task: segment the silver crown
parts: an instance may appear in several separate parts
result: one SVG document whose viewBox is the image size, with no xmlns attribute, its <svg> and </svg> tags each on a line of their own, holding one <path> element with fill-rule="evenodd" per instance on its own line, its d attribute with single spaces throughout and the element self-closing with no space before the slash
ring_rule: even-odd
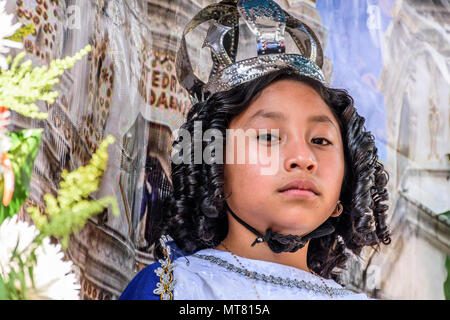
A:
<svg viewBox="0 0 450 320">
<path fill-rule="evenodd" d="M 185 27 L 176 59 L 176 69 L 179 82 L 189 93 L 193 103 L 200 101 L 217 92 L 227 91 L 238 85 L 275 71 L 286 68 L 293 72 L 313 78 L 327 85 L 325 78 L 321 69 L 323 62 L 323 51 L 317 36 L 309 27 L 283 10 L 278 4 L 271 0 L 224 0 L 219 3 L 210 5 L 201 10 Z M 213 64 L 207 83 L 202 82 L 194 73 L 187 49 L 186 35 L 203 23 L 210 20 L 210 25 L 203 46 L 210 48 Z M 253 52 L 251 56 L 237 62 L 240 28 L 239 18 L 243 20 L 252 33 L 256 37 L 257 55 Z M 289 34 L 299 52 L 294 54 L 286 53 L 286 46 L 285 31 Z M 245 34 L 245 30 L 241 30 L 241 34 Z"/>
</svg>

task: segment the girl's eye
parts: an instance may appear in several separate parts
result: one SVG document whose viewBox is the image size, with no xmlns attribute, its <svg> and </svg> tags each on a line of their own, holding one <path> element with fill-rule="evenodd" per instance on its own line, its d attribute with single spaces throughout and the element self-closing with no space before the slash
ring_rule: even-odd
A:
<svg viewBox="0 0 450 320">
<path fill-rule="evenodd" d="M 311 141 L 314 143 L 316 143 L 323 146 L 330 145 L 331 143 L 330 141 L 324 138 L 315 138 Z"/>
<path fill-rule="evenodd" d="M 262 134 L 257 136 L 258 140 L 262 140 L 266 142 L 275 142 L 279 140 L 278 136 L 270 134 Z"/>
</svg>

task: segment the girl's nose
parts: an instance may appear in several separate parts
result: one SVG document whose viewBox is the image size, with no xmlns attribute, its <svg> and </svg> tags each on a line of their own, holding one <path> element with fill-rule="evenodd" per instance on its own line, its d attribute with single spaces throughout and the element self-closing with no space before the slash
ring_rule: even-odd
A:
<svg viewBox="0 0 450 320">
<path fill-rule="evenodd" d="M 294 143 L 290 148 L 285 159 L 285 169 L 288 171 L 299 169 L 307 171 L 309 173 L 313 173 L 317 168 L 317 162 L 313 153 L 307 145 L 299 143 Z"/>
</svg>

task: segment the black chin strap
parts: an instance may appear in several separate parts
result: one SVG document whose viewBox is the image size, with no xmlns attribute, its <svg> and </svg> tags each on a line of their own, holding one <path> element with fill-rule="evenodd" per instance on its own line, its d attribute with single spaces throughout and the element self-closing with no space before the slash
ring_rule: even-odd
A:
<svg viewBox="0 0 450 320">
<path fill-rule="evenodd" d="M 294 252 L 299 249 L 303 248 L 310 239 L 324 236 L 333 233 L 335 229 L 329 220 L 325 221 L 322 225 L 310 233 L 302 237 L 294 235 L 284 235 L 273 232 L 270 228 L 266 230 L 266 234 L 264 236 L 254 228 L 238 217 L 231 209 L 225 200 L 225 206 L 230 212 L 233 217 L 237 221 L 257 236 L 256 240 L 250 245 L 253 246 L 259 243 L 266 242 L 271 250 L 276 253 L 285 252 Z"/>
</svg>

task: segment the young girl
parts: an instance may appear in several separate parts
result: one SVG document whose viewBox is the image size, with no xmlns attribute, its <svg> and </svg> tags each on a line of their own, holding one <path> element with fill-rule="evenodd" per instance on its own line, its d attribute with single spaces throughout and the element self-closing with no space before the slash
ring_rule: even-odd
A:
<svg viewBox="0 0 450 320">
<path fill-rule="evenodd" d="M 329 88 L 316 72 L 289 62 L 275 70 L 270 69 L 270 62 L 257 60 L 249 68 L 259 64 L 253 71 L 265 68 L 265 72 L 246 78 L 247 71 L 236 84 L 230 84 L 223 74 L 213 75 L 201 93 L 196 95 L 199 102 L 192 107 L 181 129 L 195 139 L 187 142 L 178 137 L 173 147 L 185 143 L 177 155 L 192 161 L 172 162 L 173 196 L 166 200 L 166 205 L 153 230 L 154 253 L 159 262 L 149 265 L 138 273 L 123 292 L 120 299 L 368 299 L 365 295 L 352 292 L 337 283 L 339 274 L 347 259 L 346 248 L 359 256 L 363 247 L 390 243 L 390 232 L 386 224 L 387 174 L 378 158 L 373 136 L 364 129 L 364 119 L 356 113 L 352 99 L 345 90 Z M 223 1 L 237 8 L 243 18 L 251 17 L 254 1 L 241 1 L 237 4 L 232 1 Z M 267 149 L 273 170 L 263 173 L 268 163 L 248 160 L 257 158 L 262 147 Z M 200 128 L 203 132 L 212 129 L 221 134 L 223 140 L 204 139 L 195 132 Z M 212 150 L 214 161 L 194 161 L 199 143 L 201 156 Z M 243 131 L 247 142 L 241 145 L 235 143 Z M 282 52 L 270 56 L 285 62 Z M 270 1 L 266 1 L 268 9 L 278 8 Z M 318 62 L 309 56 L 305 63 Z M 243 162 L 235 161 L 242 156 Z M 266 44 L 260 48 L 271 48 Z"/>
</svg>

